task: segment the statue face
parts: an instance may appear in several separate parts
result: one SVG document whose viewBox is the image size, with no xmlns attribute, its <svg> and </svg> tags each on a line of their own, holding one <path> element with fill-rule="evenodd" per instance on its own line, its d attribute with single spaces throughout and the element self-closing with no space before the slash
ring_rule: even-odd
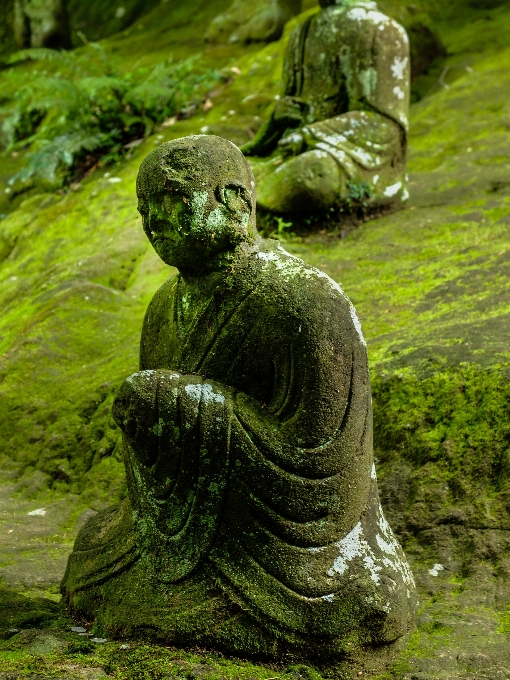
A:
<svg viewBox="0 0 510 680">
<path fill-rule="evenodd" d="M 234 249 L 239 243 L 248 239 L 248 231 L 250 211 L 243 199 L 235 189 L 228 187 L 221 191 L 222 201 L 217 199 L 214 192 L 188 190 L 185 185 L 175 186 L 170 190 L 161 190 L 140 199 L 138 209 L 142 217 L 144 230 L 152 245 L 159 256 L 166 264 L 177 267 L 181 271 L 194 271 L 198 273 L 215 267 L 218 255 Z"/>
<path fill-rule="evenodd" d="M 254 180 L 250 168 L 238 148 L 229 141 L 213 136 L 197 135 L 168 142 L 152 152 L 142 163 L 137 179 L 138 209 L 142 217 L 144 230 L 153 247 L 164 262 L 178 268 L 181 272 L 195 275 L 227 267 L 237 246 L 244 242 L 251 242 L 257 237 L 253 201 Z"/>
<path fill-rule="evenodd" d="M 183 265 L 193 249 L 190 240 L 192 218 L 191 201 L 190 197 L 185 191 L 173 192 L 161 191 L 151 195 L 144 200 L 140 200 L 138 209 L 142 217 L 144 230 L 150 242 L 161 259 L 167 264 L 178 267 Z"/>
</svg>

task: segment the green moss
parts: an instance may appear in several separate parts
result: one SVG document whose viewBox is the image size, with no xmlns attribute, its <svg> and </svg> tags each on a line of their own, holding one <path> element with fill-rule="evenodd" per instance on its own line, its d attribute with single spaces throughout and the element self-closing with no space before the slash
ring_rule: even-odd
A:
<svg viewBox="0 0 510 680">
<path fill-rule="evenodd" d="M 241 680 L 321 680 L 322 675 L 312 667 L 304 665 L 276 666 L 266 666 L 247 661 L 231 660 L 218 654 L 206 654 L 159 647 L 155 645 L 130 643 L 121 647 L 119 643 L 89 644 L 74 642 L 69 634 L 60 634 L 60 638 L 68 641 L 61 652 L 43 656 L 31 654 L 21 650 L 13 651 L 5 651 L 0 648 L 0 658 L 3 670 L 27 673 L 44 672 L 46 677 L 59 676 L 63 671 L 80 673 L 79 677 L 86 677 L 87 669 L 102 669 L 116 680 L 158 680 L 176 678 L 215 680 L 235 678 Z M 15 645 L 14 638 L 9 645 L 3 645 L 12 649 Z"/>
<path fill-rule="evenodd" d="M 1 620 L 0 635 L 2 639 L 10 636 L 9 629 L 32 628 L 47 628 L 53 626 L 61 626 L 66 620 L 57 602 L 46 593 L 46 597 L 41 597 L 42 593 L 37 595 L 21 594 L 10 588 L 0 586 L 0 616 Z"/>
</svg>

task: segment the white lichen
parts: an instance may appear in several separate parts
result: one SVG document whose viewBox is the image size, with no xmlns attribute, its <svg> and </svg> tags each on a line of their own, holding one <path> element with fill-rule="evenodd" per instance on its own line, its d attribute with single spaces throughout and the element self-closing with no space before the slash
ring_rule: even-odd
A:
<svg viewBox="0 0 510 680">
<path fill-rule="evenodd" d="M 401 87 L 399 86 L 395 86 L 393 89 L 393 93 L 396 95 L 399 100 L 404 100 L 405 98 L 405 94 Z"/>
<path fill-rule="evenodd" d="M 327 573 L 331 578 L 336 574 L 343 575 L 348 568 L 348 562 L 352 561 L 354 558 L 362 555 L 365 549 L 366 541 L 361 540 L 362 532 L 361 522 L 358 523 L 347 536 L 342 539 L 335 544 L 339 548 L 339 553 Z"/>
<path fill-rule="evenodd" d="M 213 391 L 212 385 L 208 383 L 204 383 L 202 387 L 202 397 L 203 401 L 207 404 L 215 402 L 224 404 L 226 398 L 221 393 L 217 393 Z"/>
<path fill-rule="evenodd" d="M 217 231 L 221 231 L 222 227 L 226 226 L 228 219 L 225 213 L 225 209 L 223 206 L 219 206 L 211 211 L 207 217 L 206 224 L 208 230 L 212 232 Z"/>
<path fill-rule="evenodd" d="M 396 56 L 392 65 L 391 64 L 391 69 L 393 76 L 399 80 L 403 80 L 405 71 L 408 65 L 409 60 L 408 57 L 400 57 Z"/>
<path fill-rule="evenodd" d="M 439 572 L 444 570 L 444 566 L 441 564 L 435 564 L 428 572 L 431 576 L 436 577 L 438 576 Z"/>
<path fill-rule="evenodd" d="M 408 586 L 414 585 L 414 579 L 398 543 L 385 518 L 379 504 L 378 511 L 378 520 L 377 528 L 381 531 L 375 535 L 375 543 L 371 546 L 363 534 L 363 529 L 361 520 L 348 535 L 335 544 L 339 552 L 328 572 L 328 576 L 342 575 L 349 569 L 349 563 L 356 558 L 360 558 L 364 568 L 369 572 L 371 579 L 376 585 L 380 585 L 380 573 L 389 570 L 400 575 L 404 583 Z M 376 554 L 378 547 L 383 555 Z"/>
<path fill-rule="evenodd" d="M 200 403 L 201 399 L 205 404 L 210 404 L 214 402 L 219 403 L 225 403 L 225 397 L 220 393 L 214 392 L 212 385 L 208 383 L 201 384 L 187 384 L 184 389 L 187 394 L 196 401 Z"/>
<path fill-rule="evenodd" d="M 363 94 L 367 99 L 371 99 L 376 91 L 378 79 L 378 74 L 375 68 L 371 67 L 363 70 L 358 73 L 358 79 L 362 86 Z"/>
<path fill-rule="evenodd" d="M 384 194 L 387 197 L 392 197 L 396 195 L 402 188 L 402 182 L 398 182 L 389 186 L 385 189 Z"/>
<path fill-rule="evenodd" d="M 132 383 L 135 377 L 138 377 L 143 379 L 150 380 L 155 371 L 151 369 L 147 369 L 142 371 L 136 372 L 130 375 L 126 380 L 127 382 Z"/>
</svg>

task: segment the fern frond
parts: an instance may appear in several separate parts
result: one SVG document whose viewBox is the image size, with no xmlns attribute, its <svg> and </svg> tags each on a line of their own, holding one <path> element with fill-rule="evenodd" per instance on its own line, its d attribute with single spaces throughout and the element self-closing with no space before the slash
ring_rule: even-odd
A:
<svg viewBox="0 0 510 680">
<path fill-rule="evenodd" d="M 77 165 L 89 154 L 115 161 L 132 140 L 151 133 L 161 121 L 199 102 L 219 78 L 218 72 L 200 68 L 198 55 L 177 63 L 171 60 L 157 64 L 151 69 L 139 69 L 127 75 L 117 74 L 103 47 L 95 43 L 87 43 L 90 50 L 86 66 L 71 53 L 42 48 L 22 50 L 11 56 L 9 62 L 13 64 L 29 59 L 54 62 L 61 72 L 48 76 L 35 78 L 17 89 L 11 100 L 0 106 L 0 141 L 12 148 L 29 145 L 32 151 L 24 168 L 11 178 L 11 184 L 22 184 L 34 180 L 54 188 L 68 181 Z"/>
<path fill-rule="evenodd" d="M 13 187 L 17 183 L 25 184 L 29 180 L 34 178 L 52 187 L 64 184 L 66 177 L 66 173 L 73 165 L 76 156 L 83 150 L 91 152 L 101 146 L 103 142 L 103 135 L 88 135 L 78 132 L 71 134 L 60 135 L 44 145 L 37 151 L 31 154 L 27 164 L 20 171 L 10 178 L 8 184 Z"/>
<path fill-rule="evenodd" d="M 110 93 L 121 96 L 126 92 L 130 85 L 123 79 L 110 76 L 90 76 L 80 80 L 79 85 L 80 89 L 87 93 L 88 96 L 94 99 L 101 95 L 106 97 Z"/>
<path fill-rule="evenodd" d="M 41 61 L 51 61 L 56 62 L 64 66 L 75 66 L 75 55 L 71 52 L 55 50 L 50 48 L 29 48 L 13 53 L 6 61 L 7 64 L 13 64 L 28 60 Z"/>
</svg>

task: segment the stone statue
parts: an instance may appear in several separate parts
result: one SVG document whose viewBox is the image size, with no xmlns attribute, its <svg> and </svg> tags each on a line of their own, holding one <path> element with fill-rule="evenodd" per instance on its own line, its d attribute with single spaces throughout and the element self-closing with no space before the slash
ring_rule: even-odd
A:
<svg viewBox="0 0 510 680">
<path fill-rule="evenodd" d="M 67 12 L 67 0 L 15 0 L 14 29 L 16 39 L 19 45 L 24 48 L 48 47 L 57 49 L 61 48 L 70 49 L 71 45 L 70 31 Z"/>
<path fill-rule="evenodd" d="M 140 370 L 127 378 L 116 396 L 112 414 L 124 434 L 128 500 L 92 517 L 78 534 L 62 585 L 64 601 L 79 620 L 95 620 L 97 630 L 108 636 L 147 636 L 174 644 L 195 644 L 239 654 L 338 656 L 350 651 L 395 644 L 410 629 L 416 601 L 412 572 L 380 508 L 373 457 L 371 396 L 366 347 L 354 307 L 335 281 L 287 252 L 276 241 L 260 239 L 255 228 L 255 187 L 252 172 L 238 148 L 222 138 L 200 134 L 162 144 L 143 161 L 136 185 L 146 237 L 164 262 L 180 270 L 157 291 L 145 315 L 140 348 Z"/>
<path fill-rule="evenodd" d="M 269 42 L 277 40 L 281 37 L 285 24 L 294 16 L 300 13 L 303 0 L 259 0 L 255 4 L 250 0 L 234 0 L 229 9 L 224 13 L 216 17 L 211 23 L 205 36 L 206 42 L 217 43 L 234 43 Z"/>
<path fill-rule="evenodd" d="M 257 181 L 258 206 L 273 213 L 293 215 L 322 214 L 362 203 L 371 210 L 389 210 L 397 207 L 408 198 L 406 175 L 406 153 L 410 88 L 409 38 L 399 23 L 379 12 L 375 2 L 358 0 L 320 0 L 322 11 L 310 17 L 291 34 L 284 63 L 283 96 L 276 104 L 270 118 L 251 142 L 241 149 L 247 155 L 272 157 L 253 161 L 252 167 Z"/>
</svg>

